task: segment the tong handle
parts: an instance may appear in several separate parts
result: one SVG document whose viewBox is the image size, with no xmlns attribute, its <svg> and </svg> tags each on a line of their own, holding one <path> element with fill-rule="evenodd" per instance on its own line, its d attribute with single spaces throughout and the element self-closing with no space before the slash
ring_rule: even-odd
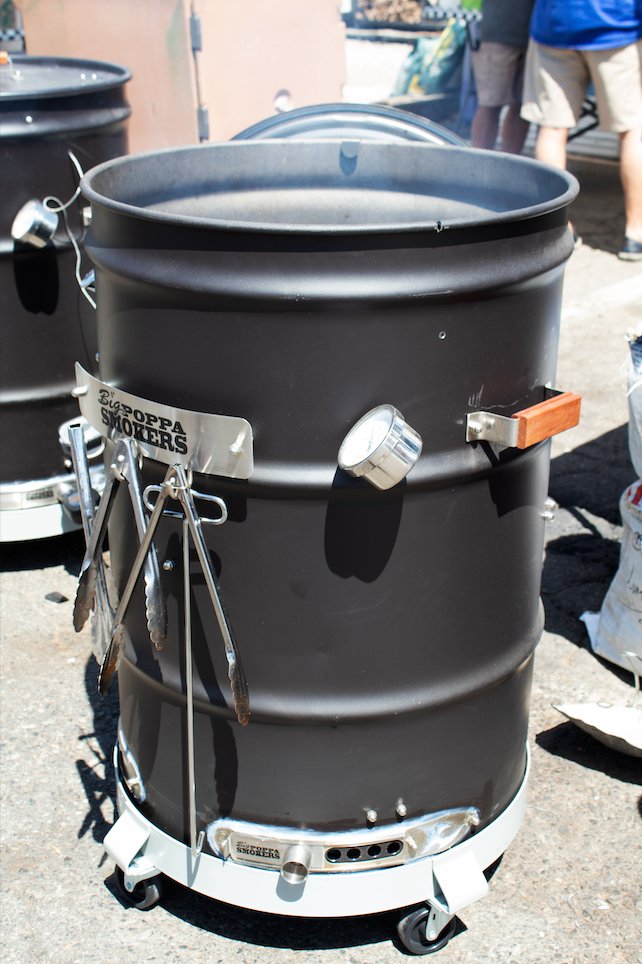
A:
<svg viewBox="0 0 642 964">
<path fill-rule="evenodd" d="M 90 542 L 95 513 L 94 498 L 89 471 L 87 450 L 82 425 L 80 423 L 70 425 L 68 433 L 72 462 L 77 482 L 81 517 L 86 546 Z"/>
<path fill-rule="evenodd" d="M 199 495 L 191 490 L 183 465 L 175 465 L 177 485 L 175 491 L 176 497 L 183 506 L 185 521 L 191 534 L 223 641 L 228 665 L 228 676 L 232 693 L 234 709 L 238 720 L 244 727 L 250 719 L 249 694 L 247 683 L 230 624 L 220 598 L 209 554 L 202 531 L 201 521 L 194 504 L 194 496 Z M 210 495 L 206 500 L 222 504 L 222 516 L 227 517 L 227 510 L 223 501 Z"/>
<path fill-rule="evenodd" d="M 151 641 L 157 650 L 164 648 L 167 636 L 167 615 L 165 601 L 161 586 L 159 563 L 155 546 L 152 542 L 144 564 L 145 590 L 147 626 Z M 120 443 L 124 448 L 124 461 L 122 465 L 122 474 L 128 489 L 138 536 L 140 542 L 144 539 L 147 526 L 147 519 L 145 513 L 136 453 L 130 440 L 126 440 Z"/>
<path fill-rule="evenodd" d="M 80 423 L 69 427 L 69 440 L 73 467 L 76 476 L 82 522 L 86 545 L 90 544 L 96 516 L 84 431 Z M 95 605 L 95 614 L 98 639 L 94 638 L 93 646 L 96 656 L 101 658 L 109 637 L 112 612 L 102 558 L 99 553 L 96 559 L 95 584 L 93 590 Z M 86 600 L 81 599 L 77 610 L 74 604 L 74 622 L 77 629 L 81 629 L 88 615 L 85 607 L 91 599 L 91 587 Z"/>
<path fill-rule="evenodd" d="M 99 677 L 99 693 L 105 694 L 118 667 L 123 646 L 126 639 L 126 632 L 123 622 L 133 592 L 153 540 L 154 534 L 163 511 L 164 503 L 171 493 L 174 482 L 173 476 L 175 469 L 170 466 L 167 471 L 165 479 L 161 487 L 161 495 L 157 500 L 147 525 L 144 536 L 141 541 L 128 578 L 120 599 L 114 616 L 112 634 L 103 662 Z"/>
<path fill-rule="evenodd" d="M 221 513 L 219 517 L 214 518 L 199 516 L 201 524 L 221 525 L 227 521 L 228 517 L 228 511 L 227 506 L 223 499 L 212 495 L 191 490 L 192 497 L 194 501 L 203 501 L 217 505 Z M 150 497 L 152 493 L 160 494 L 162 486 L 153 484 L 146 487 L 143 494 L 143 500 L 146 508 L 151 512 L 156 504 Z M 165 509 L 162 514 L 168 517 L 182 520 L 185 515 L 181 512 L 177 512 L 173 510 Z"/>
</svg>

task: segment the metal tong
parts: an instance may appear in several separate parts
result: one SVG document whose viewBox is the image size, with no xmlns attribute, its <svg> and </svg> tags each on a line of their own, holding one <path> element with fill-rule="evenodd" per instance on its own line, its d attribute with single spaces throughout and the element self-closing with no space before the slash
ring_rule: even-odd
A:
<svg viewBox="0 0 642 964">
<path fill-rule="evenodd" d="M 132 594 L 162 514 L 183 519 L 183 551 L 186 556 L 187 534 L 191 534 L 224 643 L 234 708 L 238 721 L 243 725 L 247 724 L 250 716 L 248 686 L 230 625 L 220 599 L 209 555 L 202 531 L 202 523 L 217 525 L 223 524 L 227 518 L 227 508 L 223 500 L 215 496 L 192 492 L 183 465 L 176 464 L 169 467 L 161 486 L 151 485 L 146 488 L 143 495 L 145 505 L 151 512 L 145 533 L 134 561 L 114 617 L 111 638 L 103 663 L 99 680 L 99 687 L 102 693 L 107 689 L 117 668 L 126 635 L 126 631 L 123 623 Z M 221 513 L 218 518 L 200 518 L 194 503 L 195 497 L 217 504 Z M 186 600 L 186 648 L 189 647 L 190 659 L 188 679 L 191 680 L 191 637 L 188 640 L 190 596 L 188 572 L 185 576 Z M 165 509 L 165 504 L 169 498 L 179 501 L 184 513 L 178 513 Z M 157 493 L 155 503 L 150 502 L 150 493 Z"/>
<path fill-rule="evenodd" d="M 68 432 L 72 462 L 77 481 L 80 512 L 86 544 L 90 543 L 95 514 L 94 495 L 92 487 L 84 430 L 81 424 L 70 425 Z M 92 622 L 92 647 L 97 660 L 102 661 L 110 636 L 110 629 L 113 619 L 113 611 L 111 607 L 102 555 L 97 559 L 96 572 L 95 601 L 94 618 Z"/>
<path fill-rule="evenodd" d="M 90 486 L 88 496 L 82 497 L 81 488 L 89 484 L 82 465 L 82 453 L 77 452 L 74 462 L 79 480 L 79 488 L 87 548 L 82 564 L 73 615 L 74 628 L 80 632 L 93 608 L 101 625 L 108 627 L 105 637 L 105 647 L 109 650 L 113 635 L 114 615 L 107 596 L 102 557 L 102 550 L 109 519 L 119 484 L 125 481 L 130 496 L 134 518 L 140 542 L 147 542 L 144 559 L 147 627 L 153 645 L 160 650 L 165 646 L 167 635 L 167 614 L 164 596 L 161 589 L 159 564 L 155 548 L 146 537 L 148 528 L 141 487 L 135 443 L 129 439 L 120 439 L 115 448 L 113 461 L 107 472 L 104 490 L 94 517 Z M 72 459 L 79 443 L 75 433 L 72 442 Z M 99 684 L 102 693 L 108 687 L 109 683 L 104 687 Z"/>
</svg>

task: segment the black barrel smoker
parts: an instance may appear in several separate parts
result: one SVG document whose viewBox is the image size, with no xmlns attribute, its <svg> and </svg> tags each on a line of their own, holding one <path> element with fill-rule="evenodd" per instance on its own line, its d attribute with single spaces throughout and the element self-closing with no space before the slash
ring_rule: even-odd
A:
<svg viewBox="0 0 642 964">
<path fill-rule="evenodd" d="M 118 667 L 121 716 L 116 754 L 119 818 L 104 842 L 124 889 L 140 908 L 157 902 L 162 874 L 223 902 L 296 916 L 346 916 L 405 907 L 398 934 L 411 951 L 424 954 L 448 942 L 458 911 L 487 892 L 484 870 L 507 848 L 523 817 L 528 764 L 526 741 L 532 659 L 544 623 L 539 593 L 551 434 L 577 422 L 579 398 L 554 391 L 563 266 L 572 251 L 567 209 L 577 190 L 573 177 L 526 159 L 450 146 L 341 140 L 302 141 L 265 139 L 122 158 L 94 169 L 82 183 L 94 215 L 86 248 L 96 267 L 100 379 L 77 367 L 80 410 L 107 441 L 107 483 L 96 515 L 87 500 L 90 536 L 74 612 L 77 629 L 94 607 L 103 632 L 102 691 Z M 116 599 L 107 593 L 101 547 L 108 521 Z M 72 441 L 79 478 L 87 480 L 81 436 Z"/>
<path fill-rule="evenodd" d="M 127 152 L 126 121 L 130 112 L 123 89 L 131 74 L 122 68 L 102 62 L 18 55 L 0 64 L 0 177 L 4 188 L 0 194 L 0 314 L 2 329 L 0 420 L 3 450 L 0 472 L 0 541 L 14 541 L 52 536 L 80 526 L 66 423 L 77 415 L 77 404 L 73 396 L 73 362 L 79 359 L 93 371 L 96 351 L 95 312 L 79 287 L 81 272 L 79 247 L 84 236 L 86 203 L 79 197 L 78 186 L 83 170 Z M 102 459 L 99 435 L 89 430 L 95 487 L 101 487 Z"/>
</svg>

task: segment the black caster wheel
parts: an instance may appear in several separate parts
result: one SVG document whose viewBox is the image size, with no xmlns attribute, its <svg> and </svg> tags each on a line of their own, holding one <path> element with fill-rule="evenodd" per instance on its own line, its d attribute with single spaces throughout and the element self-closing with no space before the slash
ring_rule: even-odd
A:
<svg viewBox="0 0 642 964">
<path fill-rule="evenodd" d="M 127 903 L 141 911 L 149 910 L 156 906 L 160 901 L 162 893 L 161 877 L 158 875 L 144 880 L 140 882 L 135 886 L 133 891 L 127 890 L 125 886 L 124 873 L 120 867 L 116 865 L 115 872 L 116 885 L 119 893 Z"/>
<path fill-rule="evenodd" d="M 424 906 L 412 912 L 400 920 L 397 926 L 397 932 L 402 945 L 409 953 L 417 956 L 430 954 L 444 948 L 454 934 L 456 929 L 456 918 L 453 917 L 436 939 L 429 941 L 426 936 L 426 926 L 430 912 L 430 908 Z"/>
</svg>

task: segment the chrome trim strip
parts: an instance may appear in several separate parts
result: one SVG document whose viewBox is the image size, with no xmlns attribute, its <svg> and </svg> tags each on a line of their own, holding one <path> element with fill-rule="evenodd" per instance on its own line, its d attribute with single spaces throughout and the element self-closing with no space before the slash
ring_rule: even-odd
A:
<svg viewBox="0 0 642 964">
<path fill-rule="evenodd" d="M 394 823 L 359 830 L 322 832 L 313 830 L 258 824 L 224 818 L 211 822 L 207 828 L 207 840 L 214 853 L 223 859 L 250 866 L 276 869 L 280 869 L 289 849 L 297 845 L 304 845 L 310 852 L 309 873 L 341 873 L 399 865 L 447 851 L 466 837 L 479 822 L 479 810 L 473 806 L 442 811 Z M 330 851 L 336 851 L 335 859 L 327 859 Z"/>
<path fill-rule="evenodd" d="M 68 491 L 76 489 L 76 478 L 74 473 L 43 479 L 5 483 L 0 483 L 0 511 L 17 510 L 25 510 L 61 502 Z M 92 481 L 95 470 L 98 482 L 105 475 L 101 464 L 91 469 Z"/>
</svg>

